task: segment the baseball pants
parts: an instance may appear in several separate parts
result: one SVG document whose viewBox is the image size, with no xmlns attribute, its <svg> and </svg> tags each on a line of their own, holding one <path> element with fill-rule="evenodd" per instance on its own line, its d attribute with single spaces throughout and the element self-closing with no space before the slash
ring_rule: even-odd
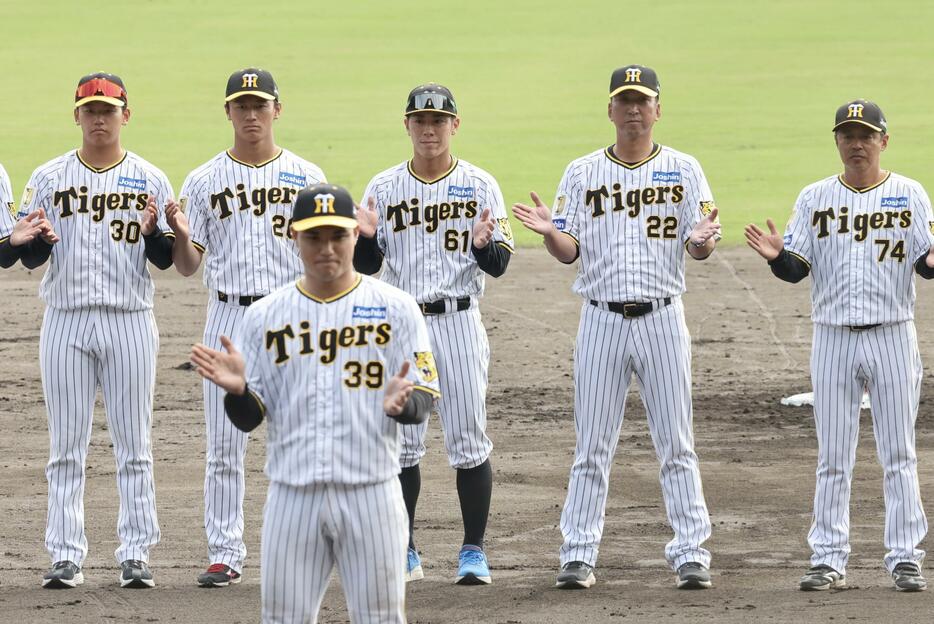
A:
<svg viewBox="0 0 934 624">
<path fill-rule="evenodd" d="M 393 478 L 380 483 L 357 485 L 321 483 L 298 487 L 270 481 L 264 516 L 261 552 L 261 586 L 262 620 L 263 624 L 291 624 L 316 622 L 321 603 L 335 564 L 340 576 L 351 620 L 355 624 L 401 624 L 405 622 L 405 568 L 408 522 L 398 479 Z"/>
<path fill-rule="evenodd" d="M 474 307 L 467 310 L 425 317 L 439 376 L 441 395 L 438 406 L 449 463 L 453 468 L 468 469 L 480 465 L 489 458 L 493 444 L 486 434 L 486 398 L 490 350 L 487 335 L 478 308 Z M 425 453 L 425 438 L 428 428 L 428 420 L 422 424 L 401 426 L 401 448 L 400 465 L 405 468 L 417 465 Z"/>
<path fill-rule="evenodd" d="M 888 551 L 883 560 L 889 572 L 900 562 L 922 562 L 926 553 L 918 548 L 927 531 L 927 521 L 921 504 L 915 447 L 915 429 L 922 377 L 922 367 L 914 324 L 910 321 L 858 331 L 843 327 L 814 324 L 811 365 L 818 450 L 813 522 L 808 535 L 812 565 L 827 565 L 844 574 L 849 554 L 849 503 L 859 430 L 859 407 L 864 387 L 868 388 L 878 458 L 884 473 L 883 481 L 885 508 L 884 545 Z"/>
<path fill-rule="evenodd" d="M 120 543 L 114 554 L 118 562 L 130 559 L 148 561 L 150 547 L 158 543 L 160 536 L 155 504 L 152 451 L 150 438 L 156 355 L 159 347 L 158 330 L 151 310 L 129 312 L 98 307 L 64 311 L 49 307 L 45 311 L 40 337 L 40 369 L 46 402 L 50 440 L 50 456 L 45 473 L 49 484 L 46 547 L 53 562 L 69 560 L 81 567 L 87 554 L 83 502 L 86 460 L 90 441 L 96 392 L 99 386 L 102 390 L 107 422 L 116 461 L 116 476 L 119 498 L 117 530 Z"/>
<path fill-rule="evenodd" d="M 578 560 L 595 566 L 603 530 L 610 472 L 624 416 L 626 396 L 631 378 L 635 374 L 647 415 L 648 425 L 661 468 L 660 479 L 669 523 L 674 531 L 674 537 L 665 547 L 665 558 L 673 570 L 692 560 L 709 567 L 711 554 L 700 545 L 711 535 L 711 526 L 702 488 L 697 457 L 693 449 L 691 386 L 691 345 L 680 297 L 670 305 L 633 319 L 584 303 L 574 357 L 576 451 L 560 525 L 564 539 L 560 552 L 560 564 Z"/>
</svg>

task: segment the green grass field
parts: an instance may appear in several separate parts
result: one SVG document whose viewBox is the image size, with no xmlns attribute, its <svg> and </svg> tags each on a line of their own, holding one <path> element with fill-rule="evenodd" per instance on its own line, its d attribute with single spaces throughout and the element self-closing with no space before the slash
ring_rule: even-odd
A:
<svg viewBox="0 0 934 624">
<path fill-rule="evenodd" d="M 177 191 L 188 171 L 229 145 L 232 136 L 222 108 L 225 79 L 236 68 L 256 64 L 271 70 L 279 82 L 284 108 L 277 130 L 277 142 L 321 165 L 330 179 L 360 194 L 371 175 L 411 155 L 401 120 L 405 96 L 412 85 L 431 80 L 446 83 L 456 94 L 463 120 L 454 153 L 494 173 L 509 204 L 526 199 L 528 189 L 537 189 L 549 203 L 565 166 L 572 159 L 612 142 L 615 134 L 605 115 L 607 86 L 611 69 L 634 61 L 656 68 L 663 86 L 662 118 L 656 128 L 656 140 L 697 156 L 704 167 L 720 207 L 727 243 L 742 241 L 741 225 L 770 215 L 783 222 L 803 185 L 841 170 L 830 131 L 834 109 L 849 98 L 864 97 L 878 101 L 889 118 L 892 139 L 882 164 L 934 188 L 929 146 L 934 145 L 930 59 L 934 57 L 934 2 L 896 0 L 881 2 L 683 0 L 648 2 L 579 0 L 575 3 L 477 0 L 463 3 L 391 2 L 243 2 L 239 0 L 174 0 L 89 4 L 58 0 L 26 3 L 0 0 L 4 16 L 0 47 L 5 95 L 0 124 L 0 160 L 10 173 L 17 197 L 33 167 L 75 146 L 81 137 L 70 116 L 76 78 L 97 69 L 119 73 L 127 83 L 133 116 L 124 145 L 165 169 Z M 539 244 L 518 226 L 520 243 Z"/>
</svg>

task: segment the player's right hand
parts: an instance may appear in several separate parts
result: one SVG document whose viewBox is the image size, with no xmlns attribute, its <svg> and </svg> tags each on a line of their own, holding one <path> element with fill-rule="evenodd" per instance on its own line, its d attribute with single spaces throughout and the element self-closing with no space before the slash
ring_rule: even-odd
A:
<svg viewBox="0 0 934 624">
<path fill-rule="evenodd" d="M 530 206 L 520 203 L 513 204 L 513 213 L 520 222 L 527 228 L 541 235 L 545 235 L 555 229 L 551 216 L 551 211 L 541 200 L 537 193 L 533 191 L 529 194 L 535 206 Z"/>
<path fill-rule="evenodd" d="M 54 230 L 51 221 L 49 221 L 43 208 L 38 209 L 39 217 L 40 236 L 47 244 L 52 245 L 60 241 L 60 238 Z"/>
<path fill-rule="evenodd" d="M 403 363 L 398 373 L 391 378 L 387 384 L 384 396 L 383 407 L 386 414 L 390 416 L 397 416 L 401 414 L 406 404 L 414 389 L 414 382 L 407 378 L 410 367 L 410 363 L 406 359 Z"/>
<path fill-rule="evenodd" d="M 165 209 L 166 222 L 176 236 L 176 241 L 188 241 L 190 232 L 188 218 L 181 209 L 179 205 L 173 200 L 169 200 Z"/>
<path fill-rule="evenodd" d="M 376 230 L 378 223 L 378 215 L 375 208 L 375 198 L 371 195 L 368 199 L 366 208 L 359 205 L 355 204 L 356 210 L 356 217 L 358 224 L 360 235 L 366 238 L 373 238 L 376 234 Z"/>
<path fill-rule="evenodd" d="M 200 343 L 193 345 L 191 352 L 191 362 L 199 374 L 231 394 L 238 395 L 243 395 L 246 387 L 245 368 L 245 362 L 243 357 L 227 336 L 221 336 L 220 340 L 225 352 L 216 350 Z"/>
<path fill-rule="evenodd" d="M 767 224 L 769 231 L 768 235 L 755 224 L 748 224 L 744 230 L 747 243 L 751 248 L 768 261 L 771 261 L 778 257 L 784 247 L 784 242 L 782 234 L 777 230 L 774 223 L 771 219 L 767 219 Z"/>
<path fill-rule="evenodd" d="M 144 236 L 152 235 L 155 230 L 158 219 L 158 209 L 155 196 L 150 195 L 142 217 L 141 226 L 141 231 Z"/>
</svg>

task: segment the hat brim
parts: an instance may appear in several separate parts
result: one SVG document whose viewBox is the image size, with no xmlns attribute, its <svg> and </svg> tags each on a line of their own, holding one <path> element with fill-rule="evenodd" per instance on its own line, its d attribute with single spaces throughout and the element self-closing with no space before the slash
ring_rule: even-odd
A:
<svg viewBox="0 0 934 624">
<path fill-rule="evenodd" d="M 874 130 L 874 131 L 886 133 L 887 131 L 886 129 L 869 123 L 868 122 L 856 119 L 848 119 L 836 124 L 831 131 L 835 131 L 842 126 L 849 123 L 853 123 L 863 125 L 868 127 Z"/>
<path fill-rule="evenodd" d="M 624 85 L 611 92 L 608 96 L 611 98 L 620 93 L 627 90 L 634 90 L 638 92 L 642 93 L 651 97 L 658 97 L 658 92 L 647 87 L 638 85 Z"/>
<path fill-rule="evenodd" d="M 256 91 L 252 90 L 250 91 L 239 91 L 234 93 L 230 95 L 225 98 L 225 102 L 229 102 L 241 97 L 251 95 L 259 97 L 266 100 L 276 100 L 277 97 L 262 91 Z"/>
<path fill-rule="evenodd" d="M 348 229 L 355 229 L 358 225 L 358 221 L 354 218 L 335 215 L 324 215 L 309 217 L 292 223 L 293 230 L 298 231 L 303 231 L 317 227 L 328 226 L 342 227 Z"/>
<path fill-rule="evenodd" d="M 406 117 L 413 114 L 425 112 L 444 114 L 456 117 L 458 116 L 457 113 L 440 109 L 430 108 L 432 109 L 418 109 L 410 111 L 406 111 L 405 114 Z"/>
<path fill-rule="evenodd" d="M 99 101 L 119 107 L 125 107 L 127 103 L 120 99 L 101 95 L 95 95 L 79 99 L 75 103 L 75 109 L 89 102 Z"/>
</svg>

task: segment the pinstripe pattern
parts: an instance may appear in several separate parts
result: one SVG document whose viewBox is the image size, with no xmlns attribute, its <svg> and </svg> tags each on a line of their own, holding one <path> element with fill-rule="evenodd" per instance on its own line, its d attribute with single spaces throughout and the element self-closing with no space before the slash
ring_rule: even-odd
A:
<svg viewBox="0 0 934 624">
<path fill-rule="evenodd" d="M 444 443 L 451 467 L 467 469 L 480 465 L 489 458 L 493 446 L 486 434 L 486 409 L 485 400 L 488 381 L 489 343 L 478 308 L 465 311 L 425 317 L 438 370 L 442 393 L 439 403 L 439 414 L 458 414 L 459 418 L 449 418 L 443 422 Z M 417 465 L 426 452 L 424 443 L 428 425 L 427 419 L 423 424 L 402 426 L 402 453 L 399 461 L 403 468 Z"/>
<path fill-rule="evenodd" d="M 405 623 L 405 587 L 403 563 L 407 545 L 407 521 L 398 478 L 377 483 L 353 486 L 323 483 L 295 487 L 271 481 L 265 510 L 262 543 L 262 620 L 265 624 L 303 622 L 315 622 L 334 565 L 341 577 L 352 623 Z"/>
<path fill-rule="evenodd" d="M 705 206 L 712 206 L 713 197 L 701 167 L 693 157 L 657 144 L 648 158 L 636 164 L 622 163 L 607 147 L 575 160 L 567 167 L 557 192 L 552 218 L 556 228 L 578 241 L 580 261 L 573 290 L 584 298 L 574 360 L 576 451 L 560 525 L 564 539 L 560 552 L 561 564 L 579 560 L 595 566 L 602 536 L 610 471 L 624 415 L 626 394 L 633 374 L 638 381 L 661 471 L 660 478 L 669 522 L 675 535 L 665 548 L 666 559 L 673 570 L 690 561 L 709 566 L 711 554 L 700 546 L 712 533 L 693 444 L 691 389 L 691 348 L 680 296 L 685 291 L 684 268 L 685 245 Z M 634 320 L 589 304 L 589 299 L 601 302 L 646 302 L 671 297 L 672 304 Z"/>
<path fill-rule="evenodd" d="M 561 525 L 564 541 L 560 551 L 561 564 L 579 560 L 595 566 L 603 530 L 610 472 L 624 415 L 626 396 L 631 378 L 635 374 L 647 414 L 648 425 L 661 467 L 660 478 L 669 522 L 676 533 L 665 549 L 666 560 L 674 569 L 693 560 L 709 567 L 711 554 L 700 546 L 712 533 L 702 489 L 697 459 L 693 449 L 690 355 L 690 338 L 684 320 L 683 308 L 679 299 L 671 305 L 636 319 L 625 319 L 622 315 L 602 310 L 587 303 L 583 304 L 575 354 L 575 426 L 577 443 Z"/>
<path fill-rule="evenodd" d="M 48 218 L 61 240 L 53 246 L 49 266 L 40 285 L 40 294 L 47 305 L 60 309 L 73 310 L 97 306 L 129 311 L 151 309 L 154 287 L 147 265 L 144 242 L 137 227 L 144 214 L 146 196 L 156 196 L 160 208 L 157 228 L 174 237 L 165 220 L 163 207 L 175 195 L 163 172 L 130 151 L 119 164 L 104 170 L 95 170 L 84 164 L 74 150 L 37 168 L 29 179 L 19 213 L 20 218 L 40 207 L 45 209 Z M 91 208 L 91 197 L 106 194 L 127 194 L 128 208 L 111 208 L 98 212 Z M 68 206 L 54 198 L 57 192 L 71 193 Z M 80 198 L 85 194 L 89 199 L 83 211 Z"/>
<path fill-rule="evenodd" d="M 13 195 L 11 183 L 6 170 L 0 164 L 0 243 L 4 242 L 11 235 L 15 222 L 15 201 Z"/>
<path fill-rule="evenodd" d="M 416 363 L 416 353 L 431 352 L 427 329 L 414 300 L 402 291 L 364 275 L 348 291 L 325 301 L 304 292 L 299 284 L 288 285 L 250 307 L 239 324 L 235 342 L 244 354 L 248 387 L 267 409 L 267 475 L 271 481 L 264 518 L 262 557 L 263 622 L 314 622 L 332 567 L 337 564 L 353 622 L 404 622 L 404 570 L 408 523 L 397 475 L 400 469 L 398 425 L 384 413 L 382 405 L 386 378 L 398 371 L 404 359 Z M 331 350 L 326 336 L 357 326 L 370 327 L 368 338 Z M 413 366 L 408 373 L 417 386 L 438 394 L 437 371 Z M 382 376 L 357 384 L 354 375 L 357 363 L 379 364 Z M 294 336 L 280 346 L 269 334 L 291 326 Z"/>
<path fill-rule="evenodd" d="M 892 172 L 882 184 L 860 192 L 845 185 L 838 176 L 832 176 L 806 187 L 799 196 L 785 233 L 785 247 L 811 264 L 812 286 L 812 317 L 815 323 L 835 325 L 891 324 L 913 319 L 915 292 L 912 264 L 930 249 L 934 241 L 930 228 L 932 221 L 930 199 L 918 182 Z M 898 213 L 886 227 L 871 229 L 862 241 L 857 239 L 857 219 L 870 219 L 871 213 Z M 833 210 L 834 217 L 827 222 L 827 235 L 819 237 L 820 228 L 814 224 L 817 212 Z M 904 258 L 900 260 L 889 253 L 879 262 L 883 244 L 877 241 L 887 241 L 890 250 L 896 245 L 903 244 Z M 911 225 L 904 225 L 906 211 Z M 846 222 L 841 216 L 845 209 Z M 901 202 L 892 201 L 903 197 Z"/>
<path fill-rule="evenodd" d="M 84 528 L 84 495 L 85 463 L 91 431 L 95 393 L 98 387 L 102 388 L 107 418 L 117 464 L 117 482 L 119 497 L 118 534 L 120 545 L 114 554 L 118 563 L 131 558 L 148 562 L 149 548 L 157 543 L 160 535 L 156 513 L 150 435 L 155 362 L 158 345 L 158 333 L 152 311 L 121 311 L 98 307 L 62 311 L 51 306 L 46 308 L 40 338 L 40 363 L 50 431 L 50 457 L 46 472 L 49 488 L 46 545 L 52 561 L 70 560 L 81 566 L 88 549 Z"/>
</svg>

